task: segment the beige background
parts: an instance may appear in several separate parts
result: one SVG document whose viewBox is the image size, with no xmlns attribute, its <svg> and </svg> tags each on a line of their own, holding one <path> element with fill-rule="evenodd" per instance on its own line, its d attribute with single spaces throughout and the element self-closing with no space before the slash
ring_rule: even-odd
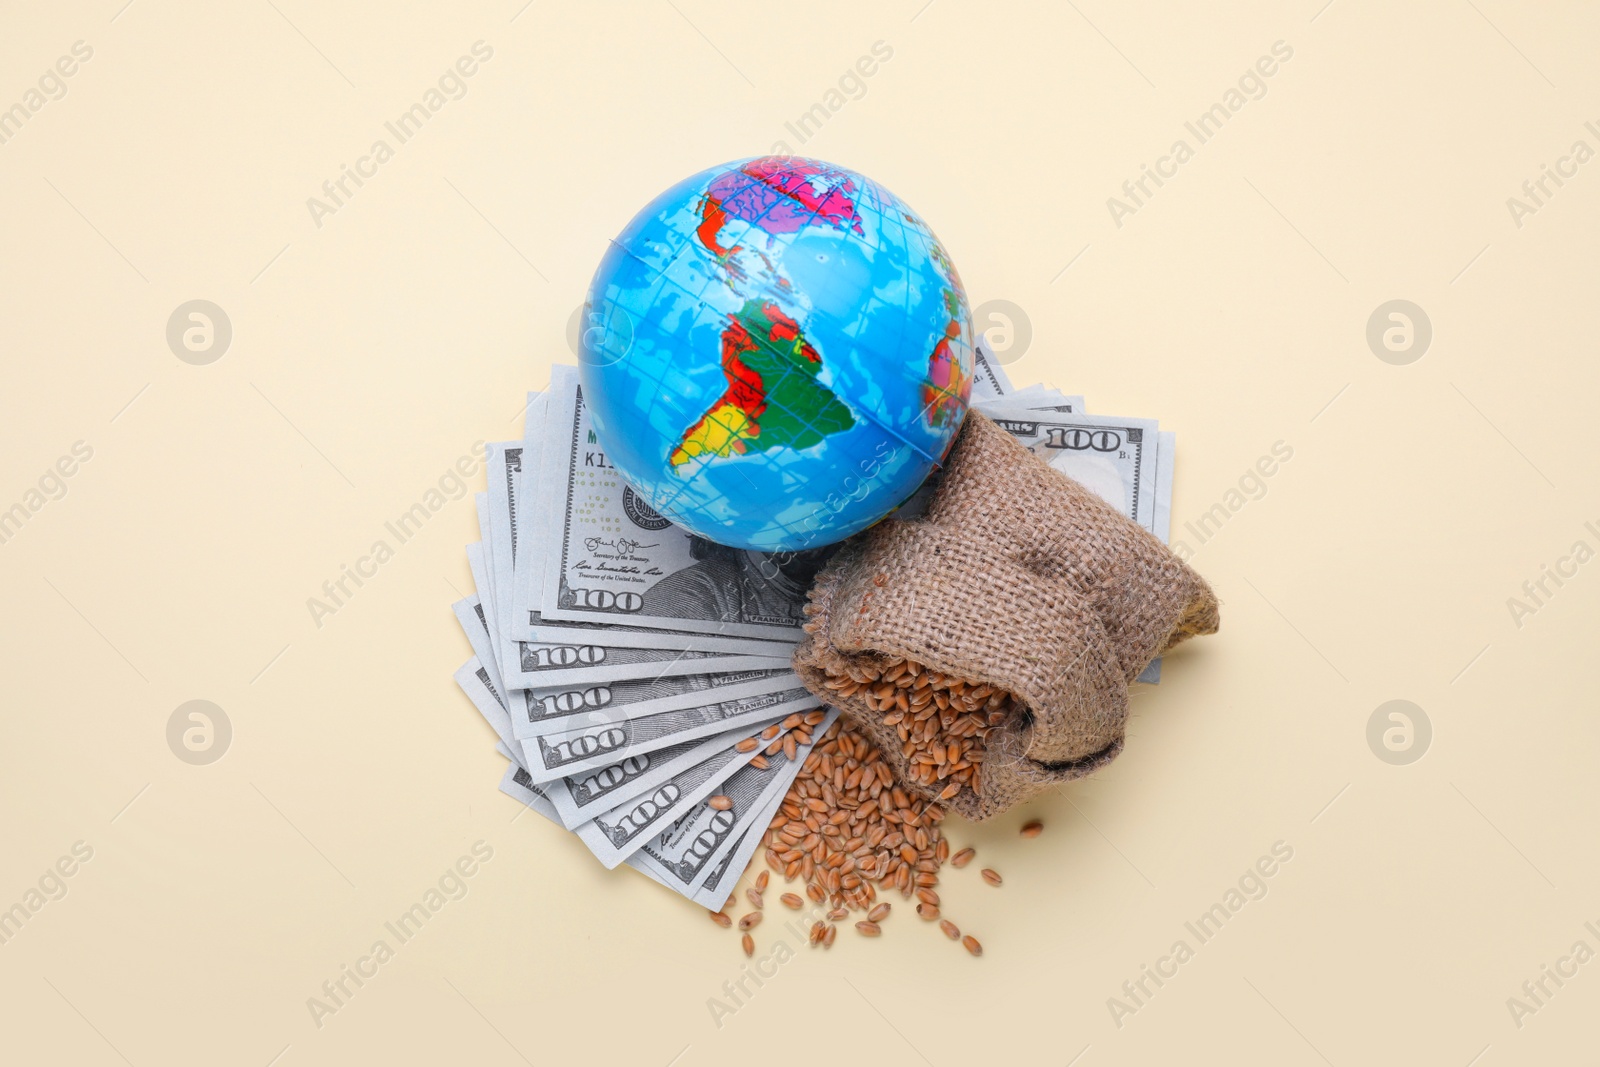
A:
<svg viewBox="0 0 1600 1067">
<path fill-rule="evenodd" d="M 895 3 L 776 5 L 677 0 L 608 5 L 110 1 L 79 5 L 7 4 L 0 47 L 0 108 L 13 105 L 80 39 L 94 54 L 1 150 L 1 508 L 17 503 L 78 440 L 94 454 L 0 551 L 5 637 L 0 908 L 18 902 L 78 840 L 94 854 L 0 951 L 4 1060 L 93 1064 L 594 1063 L 866 1062 L 1112 1064 L 1549 1064 L 1592 1057 L 1600 965 L 1591 961 L 1518 1027 L 1506 1001 L 1600 926 L 1594 653 L 1600 564 L 1587 564 L 1519 627 L 1506 602 L 1581 539 L 1600 549 L 1592 418 L 1600 162 L 1590 162 L 1518 227 L 1505 202 L 1600 124 L 1593 7 L 1489 0 L 1202 5 Z M 1127 753 L 1106 772 L 986 825 L 951 827 L 1007 878 L 1002 890 L 950 871 L 946 911 L 987 946 L 976 961 L 903 913 L 875 944 L 848 933 L 831 953 L 800 953 L 719 1029 L 706 1005 L 743 966 L 734 935 L 634 874 L 604 872 L 574 840 L 501 796 L 491 734 L 449 679 L 469 651 L 447 607 L 471 583 L 461 546 L 478 535 L 470 500 L 451 502 L 320 629 L 305 605 L 476 442 L 520 435 L 521 394 L 569 356 L 563 332 L 606 242 L 649 197 L 691 171 L 777 144 L 862 169 L 903 196 L 939 229 L 977 304 L 1011 300 L 1033 325 L 1012 377 L 1087 393 L 1091 411 L 1155 416 L 1179 435 L 1174 529 L 1224 600 L 1224 631 L 1170 659 L 1164 685 L 1139 691 Z M 467 88 L 319 228 L 305 205 L 479 39 L 494 49 Z M 320 1029 L 306 1004 L 479 839 L 494 859 Z M 1279 40 L 1294 50 L 1254 99 L 1119 228 L 1106 205 Z M 1157 959 L 1278 840 L 1294 858 L 1136 1013 L 1115 1024 L 1106 1001 Z M 1396 297 L 1422 306 L 1435 334 L 1423 358 L 1403 367 L 1379 361 L 1364 340 L 1369 314 Z M 226 309 L 232 347 L 206 367 L 179 361 L 163 337 L 172 310 L 199 297 Z M 224 708 L 234 737 L 218 763 L 191 767 L 168 750 L 167 718 L 192 698 Z M 1419 704 L 1434 730 L 1422 760 L 1394 767 L 1368 749 L 1367 719 L 1391 698 Z M 1203 547 L 1183 533 L 1280 440 L 1294 455 Z M 880 39 L 894 56 L 803 145 L 786 130 Z M 1028 816 L 1047 824 L 1037 841 L 1015 835 Z"/>
</svg>

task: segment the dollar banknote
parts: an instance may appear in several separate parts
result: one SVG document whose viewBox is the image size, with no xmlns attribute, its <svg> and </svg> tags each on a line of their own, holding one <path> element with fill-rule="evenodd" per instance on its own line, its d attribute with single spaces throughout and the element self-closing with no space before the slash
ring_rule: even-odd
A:
<svg viewBox="0 0 1600 1067">
<path fill-rule="evenodd" d="M 1013 403 L 1014 393 L 1003 400 L 981 403 L 975 407 L 1056 468 L 1069 475 L 1165 542 L 1169 540 L 1175 435 L 1160 430 L 1155 420 L 1091 416 L 1081 411 L 1072 415 L 1024 408 Z M 1159 657 L 1145 668 L 1136 681 L 1159 685 L 1162 667 Z"/>
<path fill-rule="evenodd" d="M 975 340 L 973 351 L 974 362 L 972 379 L 971 400 L 974 404 L 981 400 L 998 399 L 1014 392 L 1014 388 L 986 338 L 980 334 Z"/>
<path fill-rule="evenodd" d="M 544 619 L 539 606 L 543 587 L 544 560 L 543 527 L 527 504 L 523 506 L 531 518 L 524 528 L 531 532 L 517 547 L 509 637 L 525 642 L 578 647 L 600 645 L 604 647 L 687 651 L 774 658 L 787 656 L 799 634 L 786 632 L 774 640 L 622 624 L 615 618 L 557 621 Z M 522 453 L 525 475 L 518 479 L 524 499 L 543 499 L 538 493 L 549 393 L 530 398 Z"/>
<path fill-rule="evenodd" d="M 748 867 L 764 836 L 765 831 L 786 794 L 787 789 L 782 793 L 773 793 L 750 820 L 748 825 L 740 830 L 733 846 L 703 877 L 700 883 L 694 888 L 691 899 L 714 911 L 722 909 L 741 875 Z"/>
<path fill-rule="evenodd" d="M 571 779 L 557 779 L 537 785 L 540 799 L 550 807 L 554 820 L 570 831 L 610 813 L 601 831 L 612 838 L 606 853 L 590 845 L 609 867 L 615 867 L 627 850 L 636 847 L 707 792 L 696 787 L 728 772 L 740 760 L 754 755 L 737 753 L 735 745 L 758 730 L 744 729 L 683 743 L 650 753 L 630 756 L 617 763 L 593 769 Z M 519 766 L 527 785 L 534 785 L 526 773 L 525 754 L 510 733 L 510 718 L 504 698 L 494 685 L 489 672 L 475 656 L 456 671 L 455 681 L 501 740 L 496 749 Z M 657 803 L 668 800 L 677 802 L 670 817 L 663 808 L 649 833 L 635 821 L 649 814 L 642 796 Z M 587 843 L 592 835 L 580 833 Z"/>
<path fill-rule="evenodd" d="M 1068 414 L 1078 414 L 1086 411 L 1083 396 L 1067 395 L 1054 388 L 1041 385 L 1034 385 L 1007 395 L 1002 402 L 1010 406 L 1027 408 L 1033 410 L 1045 410 Z M 983 402 L 979 401 L 972 405 L 982 410 Z"/>
<path fill-rule="evenodd" d="M 580 682 L 570 686 L 516 691 L 508 697 L 514 710 L 514 733 L 520 740 L 566 732 L 583 725 L 601 725 L 702 706 L 716 701 L 735 700 L 792 690 L 801 684 L 792 669 L 782 668 L 595 683 Z"/>
<path fill-rule="evenodd" d="M 1047 412 L 996 404 L 980 409 L 999 426 L 1054 467 L 1061 470 L 1146 529 L 1153 530 L 1158 439 L 1158 428 L 1155 420 Z"/>
<path fill-rule="evenodd" d="M 531 810 L 560 825 L 554 806 L 541 785 L 536 785 L 525 770 L 513 762 L 501 777 L 501 792 Z M 657 872 L 653 868 L 628 862 L 630 866 L 655 883 L 694 899 L 694 886 L 684 886 Z M 761 833 L 755 833 L 755 838 L 760 841 Z"/>
<path fill-rule="evenodd" d="M 564 826 L 571 830 L 601 813 L 651 791 L 683 770 L 711 759 L 720 753 L 731 749 L 742 739 L 750 735 L 753 728 L 742 729 L 679 743 L 651 752 L 628 756 L 616 763 L 545 783 L 542 787 L 555 807 Z M 525 759 L 520 745 L 513 741 L 517 748 L 516 758 L 519 763 Z"/>
<path fill-rule="evenodd" d="M 513 762 L 503 775 L 499 787 L 501 792 L 559 826 L 560 820 L 543 787 L 532 782 L 524 768 Z M 655 882 L 675 892 L 682 892 L 681 888 L 653 870 L 638 868 L 639 872 Z"/>
<path fill-rule="evenodd" d="M 718 794 L 728 796 L 733 805 L 724 811 L 701 802 L 627 858 L 628 865 L 644 871 L 693 900 L 702 892 L 702 884 L 748 832 L 760 833 L 756 825 L 773 791 L 781 795 L 797 771 L 797 761 L 805 757 L 799 753 L 795 762 L 783 759 L 770 760 L 765 770 L 746 764 L 718 786 Z"/>
<path fill-rule="evenodd" d="M 476 655 L 459 668 L 454 675 L 455 682 L 507 747 L 509 757 L 521 765 L 525 761 L 511 732 L 510 717 L 505 698 L 494 684 L 489 671 Z"/>
<path fill-rule="evenodd" d="M 518 514 L 519 486 L 523 468 L 523 448 L 519 442 L 488 443 L 486 455 L 489 527 L 482 531 L 485 559 L 490 571 L 494 628 L 497 639 L 497 659 L 509 685 L 515 683 L 513 666 L 520 661 L 520 649 L 512 634 L 511 621 L 512 616 L 511 599 L 521 527 Z"/>
<path fill-rule="evenodd" d="M 652 752 L 628 756 L 616 763 L 586 771 L 571 778 L 550 780 L 539 786 L 541 796 L 550 803 L 562 827 L 571 830 L 640 797 L 670 785 L 671 795 L 684 797 L 687 783 L 676 778 L 702 763 L 715 766 L 701 774 L 702 780 L 731 767 L 736 745 L 757 730 L 749 727 L 730 732 L 685 742 Z M 512 735 L 509 710 L 488 669 L 475 656 L 456 671 L 455 681 L 501 740 L 496 748 L 526 771 L 524 751 Z M 637 834 L 632 837 L 635 845 L 645 839 Z"/>
<path fill-rule="evenodd" d="M 1164 543 L 1170 543 L 1171 502 L 1175 463 L 1175 434 L 1169 431 L 1160 431 L 1158 439 L 1159 450 L 1155 480 L 1157 488 L 1155 504 L 1153 533 Z"/>
<path fill-rule="evenodd" d="M 497 621 L 495 614 L 496 603 L 489 560 L 490 554 L 484 542 L 480 540 L 466 545 L 465 550 L 474 585 L 485 613 L 489 616 L 491 629 Z M 502 654 L 497 632 L 494 633 L 493 652 L 497 665 Z M 487 522 L 487 494 L 479 494 L 483 498 L 480 504 L 481 517 Z M 489 530 L 485 524 L 480 531 L 480 538 Z"/>
<path fill-rule="evenodd" d="M 500 788 L 502 792 L 535 811 L 557 825 L 561 825 L 559 817 L 543 790 L 529 778 L 526 769 L 513 762 L 502 777 Z M 670 883 L 656 879 L 671 888 Z"/>
<path fill-rule="evenodd" d="M 800 746 L 792 760 L 781 753 L 768 757 L 765 768 L 749 763 L 737 769 L 717 788 L 717 793 L 728 798 L 732 805 L 723 811 L 702 801 L 627 859 L 628 864 L 648 873 L 684 895 L 711 908 L 720 907 L 725 893 L 711 901 L 712 893 L 703 887 L 708 877 L 749 832 L 760 836 L 770 815 L 774 797 L 781 801 L 813 746 L 838 715 L 832 708 L 813 732 L 813 745 Z"/>
<path fill-rule="evenodd" d="M 565 644 L 586 644 L 603 639 L 606 645 L 614 647 L 700 651 L 761 657 L 786 656 L 791 654 L 799 636 L 786 634 L 782 639 L 741 638 L 679 630 L 634 626 L 611 622 L 544 620 L 539 611 L 528 611 L 525 618 L 519 618 L 519 637 L 524 640 Z"/>
<path fill-rule="evenodd" d="M 498 666 L 492 655 L 493 635 L 479 596 L 475 594 L 457 601 L 450 606 L 475 655 L 482 665 L 491 672 L 490 676 L 496 690 L 505 692 L 504 682 L 499 675 Z"/>
<path fill-rule="evenodd" d="M 748 651 L 735 651 L 726 640 L 719 648 L 679 648 L 672 642 L 644 648 L 612 643 L 601 627 L 591 627 L 575 641 L 521 640 L 509 603 L 494 605 L 497 658 L 507 687 L 512 690 L 566 685 L 580 681 L 598 682 L 722 671 L 738 671 L 786 665 L 791 649 L 772 642 L 740 642 Z M 488 449 L 490 527 L 485 536 L 485 561 L 493 560 L 488 579 L 497 597 L 504 590 L 508 601 L 514 594 L 517 570 L 527 572 L 532 551 L 532 524 L 518 520 L 518 501 L 522 499 L 528 466 L 524 459 L 530 450 L 505 444 L 491 444 Z M 530 403 L 529 418 L 535 418 L 544 407 L 544 396 Z"/>
<path fill-rule="evenodd" d="M 617 762 L 629 756 L 648 753 L 684 741 L 741 728 L 761 726 L 796 712 L 810 711 L 819 705 L 815 697 L 797 683 L 792 689 L 755 694 L 735 699 L 723 699 L 640 718 L 594 721 L 583 715 L 559 731 L 521 740 L 531 778 L 536 782 L 574 775 L 581 771 Z"/>
<path fill-rule="evenodd" d="M 485 548 L 481 541 L 465 545 L 465 551 L 482 613 L 490 634 L 490 649 L 498 672 L 500 668 L 500 658 L 503 653 L 498 633 L 495 629 L 495 604 Z"/>
<path fill-rule="evenodd" d="M 628 625 L 790 641 L 800 635 L 806 591 L 824 556 L 820 553 L 758 553 L 718 546 L 662 519 L 625 483 L 597 441 L 574 368 L 555 367 L 553 371 L 539 494 L 550 510 L 540 542 L 545 559 L 540 609 L 544 621 L 612 621 Z"/>
<path fill-rule="evenodd" d="M 1175 434 L 1169 431 L 1160 431 L 1158 438 L 1159 452 L 1157 462 L 1156 487 L 1153 533 L 1165 544 L 1170 544 L 1171 504 L 1175 465 Z M 1147 684 L 1160 684 L 1162 672 L 1162 657 L 1156 657 L 1135 680 Z"/>
<path fill-rule="evenodd" d="M 507 687 L 491 654 L 494 647 L 493 633 L 480 598 L 475 595 L 456 602 L 451 606 L 478 659 L 488 669 L 494 688 L 505 695 L 510 706 L 526 711 L 530 736 L 536 735 L 530 724 L 574 713 L 561 708 L 583 709 L 613 701 L 623 706 L 691 691 L 740 685 L 760 679 L 783 679 L 785 684 L 794 677 L 787 660 L 749 657 L 709 657 L 680 664 L 667 663 L 654 677 L 639 679 L 630 677 L 637 669 L 606 665 L 607 653 L 620 651 L 594 646 L 576 648 L 572 659 L 580 665 L 568 670 L 543 673 L 531 678 L 540 684 L 530 687 Z M 638 709 L 637 715 L 664 709 L 659 706 Z M 624 657 L 639 650 L 622 649 Z M 683 678 L 682 682 L 662 682 L 667 679 Z"/>
<path fill-rule="evenodd" d="M 591 628 L 578 642 L 562 643 L 517 640 L 509 606 L 494 600 L 503 593 L 509 597 L 515 584 L 514 570 L 529 552 L 529 525 L 518 521 L 517 503 L 523 478 L 523 448 L 504 443 L 489 444 L 487 465 L 490 487 L 486 500 L 488 520 L 479 552 L 483 573 L 473 570 L 481 589 L 486 582 L 490 600 L 479 599 L 484 614 L 496 620 L 490 638 L 504 685 L 509 691 L 570 685 L 581 681 L 596 682 L 787 666 L 791 649 L 771 642 L 749 642 L 763 654 L 758 656 L 709 650 L 612 646 L 600 628 Z"/>
<path fill-rule="evenodd" d="M 548 402 L 548 393 L 529 391 L 524 410 L 524 433 L 521 445 L 523 476 L 517 482 L 518 498 L 515 505 L 519 513 L 528 516 L 523 541 L 517 545 L 511 588 L 507 595 L 508 615 L 511 624 L 509 636 L 517 640 L 539 640 L 526 632 L 520 621 L 526 618 L 529 610 L 537 607 L 537 583 L 530 573 L 530 562 L 535 554 L 532 549 L 540 523 L 538 517 L 541 507 L 537 494 L 538 473 L 541 465 L 544 417 Z"/>
<path fill-rule="evenodd" d="M 681 770 L 670 779 L 644 794 L 629 799 L 604 812 L 597 813 L 593 819 L 575 828 L 576 834 L 608 869 L 614 868 L 645 843 L 658 835 L 670 824 L 710 796 L 738 769 L 751 762 L 757 751 L 740 752 L 734 747 L 727 747 L 709 759 Z"/>
<path fill-rule="evenodd" d="M 571 644 L 554 644 L 542 642 L 515 642 L 518 659 L 507 669 L 506 684 L 510 689 L 549 688 L 591 683 L 641 679 L 650 680 L 683 675 L 723 672 L 740 673 L 788 668 L 791 651 L 774 649 L 769 656 L 730 655 L 711 651 L 622 647 L 591 642 L 606 640 L 607 634 L 590 632 L 587 641 Z"/>
</svg>

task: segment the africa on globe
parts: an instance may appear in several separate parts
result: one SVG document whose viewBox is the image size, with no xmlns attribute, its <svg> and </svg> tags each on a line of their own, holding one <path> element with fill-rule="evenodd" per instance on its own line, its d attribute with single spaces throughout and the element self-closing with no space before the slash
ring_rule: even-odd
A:
<svg viewBox="0 0 1600 1067">
<path fill-rule="evenodd" d="M 717 166 L 676 184 L 645 207 L 611 244 L 590 285 L 580 352 L 582 394 L 607 455 L 649 510 L 713 542 L 760 551 L 801 550 L 836 542 L 876 522 L 904 502 L 944 458 L 967 412 L 973 359 L 971 317 L 958 273 L 932 230 L 899 197 L 858 173 L 828 163 L 793 157 L 763 157 Z"/>
</svg>

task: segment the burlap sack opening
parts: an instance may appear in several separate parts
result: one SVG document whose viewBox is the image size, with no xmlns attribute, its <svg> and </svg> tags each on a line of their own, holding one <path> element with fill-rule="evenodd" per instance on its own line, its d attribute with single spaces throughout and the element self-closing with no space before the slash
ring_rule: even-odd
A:
<svg viewBox="0 0 1600 1067">
<path fill-rule="evenodd" d="M 943 674 L 1009 690 L 1025 710 L 988 734 L 978 793 L 966 788 L 943 803 L 970 819 L 988 818 L 1057 783 L 1084 776 L 1113 759 L 1123 748 L 1129 685 L 1153 658 L 1191 636 L 1217 631 L 1218 603 L 1206 583 L 1149 533 L 1033 454 L 976 411 L 969 415 L 924 517 L 916 520 L 888 519 L 845 545 L 821 572 L 810 594 L 808 631 L 794 653 L 793 665 L 808 688 L 841 711 L 881 749 L 903 784 L 930 798 L 937 793 L 913 784 L 897 733 L 860 695 L 841 697 L 824 683 L 865 662 L 905 657 Z"/>
</svg>

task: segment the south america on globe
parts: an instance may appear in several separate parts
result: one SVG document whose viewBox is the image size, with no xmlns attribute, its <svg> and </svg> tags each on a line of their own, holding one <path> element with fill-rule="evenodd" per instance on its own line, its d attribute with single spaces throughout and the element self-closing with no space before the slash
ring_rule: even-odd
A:
<svg viewBox="0 0 1600 1067">
<path fill-rule="evenodd" d="M 904 502 L 946 456 L 968 408 L 973 357 L 971 317 L 958 273 L 930 227 L 893 193 L 859 174 L 828 163 L 792 157 L 763 157 L 714 167 L 676 184 L 645 207 L 611 244 L 589 288 L 580 355 L 581 386 L 606 454 L 643 500 L 662 516 L 715 543 L 762 551 L 803 550 L 836 542 L 874 523 Z"/>
</svg>

